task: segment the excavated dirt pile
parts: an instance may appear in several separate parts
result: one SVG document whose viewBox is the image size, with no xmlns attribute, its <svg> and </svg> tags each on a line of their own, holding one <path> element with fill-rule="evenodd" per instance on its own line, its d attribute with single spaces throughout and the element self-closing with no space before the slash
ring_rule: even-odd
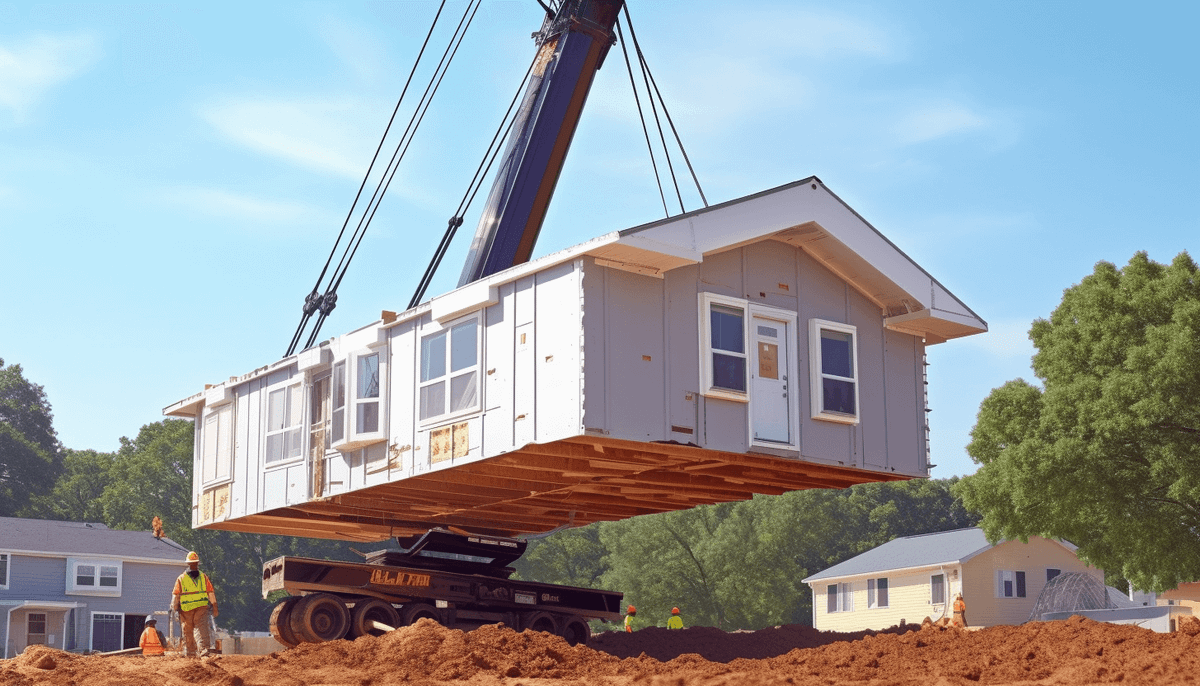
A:
<svg viewBox="0 0 1200 686">
<path fill-rule="evenodd" d="M 35 646 L 14 659 L 0 661 L 0 686 L 45 684 L 91 686 L 206 686 L 431 685 L 577 686 L 596 684 L 610 686 L 750 686 L 856 684 L 884 686 L 987 684 L 1195 684 L 1200 682 L 1200 623 L 1186 625 L 1174 634 L 1158 634 L 1138 627 L 1111 625 L 1076 617 L 1063 621 L 969 631 L 928 626 L 863 635 L 820 633 L 801 626 L 728 634 L 703 627 L 671 632 L 649 628 L 631 635 L 604 634 L 595 638 L 594 647 L 571 647 L 558 637 L 532 632 L 518 633 L 497 624 L 464 634 L 425 620 L 381 637 L 307 645 L 265 656 L 223 656 L 194 660 L 178 657 L 82 656 Z"/>
</svg>

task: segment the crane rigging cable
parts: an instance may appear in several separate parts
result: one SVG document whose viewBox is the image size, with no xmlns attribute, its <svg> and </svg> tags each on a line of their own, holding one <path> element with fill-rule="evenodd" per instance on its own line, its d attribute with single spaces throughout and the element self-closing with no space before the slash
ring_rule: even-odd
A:
<svg viewBox="0 0 1200 686">
<path fill-rule="evenodd" d="M 311 316 L 320 307 L 321 297 L 318 292 L 342 238 L 377 160 L 400 107 L 435 29 L 446 1 L 442 0 L 416 58 L 387 125 L 345 219 L 332 249 L 310 294 L 306 297 L 301 320 L 285 354 L 285 358 L 294 353 Z"/>
<path fill-rule="evenodd" d="M 481 0 L 475 0 L 468 4 L 425 88 L 394 151 L 361 215 L 355 230 L 348 241 L 324 294 L 320 298 L 316 309 L 320 314 L 303 347 L 311 347 L 317 339 L 322 325 L 336 305 L 337 291 L 375 214 L 427 112 L 481 4 Z M 295 342 L 287 354 L 294 353 Z"/>
<path fill-rule="evenodd" d="M 634 42 L 634 47 L 639 59 L 639 63 L 648 96 L 648 100 L 653 114 L 671 179 L 677 195 L 681 213 L 686 212 L 663 131 L 657 108 L 649 82 L 647 62 L 638 44 L 627 6 L 623 5 L 626 21 L 630 31 L 630 35 Z"/>
<path fill-rule="evenodd" d="M 631 88 L 637 108 L 645 138 L 654 174 L 662 202 L 665 216 L 669 217 L 670 213 L 667 207 L 660 177 L 658 170 L 639 97 L 623 35 L 619 20 L 615 25 L 630 79 Z"/>
</svg>

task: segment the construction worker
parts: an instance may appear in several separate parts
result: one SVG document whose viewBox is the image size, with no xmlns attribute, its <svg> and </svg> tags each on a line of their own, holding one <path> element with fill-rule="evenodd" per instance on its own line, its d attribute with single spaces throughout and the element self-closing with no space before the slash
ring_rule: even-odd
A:
<svg viewBox="0 0 1200 686">
<path fill-rule="evenodd" d="M 157 620 L 152 616 L 145 620 L 145 628 L 140 639 L 140 645 L 143 656 L 160 656 L 165 654 L 165 638 L 161 632 L 157 630 L 156 625 Z"/>
<path fill-rule="evenodd" d="M 211 580 L 207 575 L 199 571 L 199 554 L 192 550 L 186 557 L 188 569 L 177 578 L 173 590 L 172 607 L 179 612 L 182 626 L 182 632 L 185 643 L 185 655 L 189 657 L 203 656 L 209 653 L 211 640 L 209 621 L 210 611 L 213 618 L 219 616 L 215 593 Z M 200 640 L 200 648 L 198 653 L 195 632 L 199 632 Z"/>
<path fill-rule="evenodd" d="M 632 633 L 636 614 L 636 607 L 630 604 L 627 608 L 627 613 L 624 621 L 625 631 L 628 633 Z"/>
<path fill-rule="evenodd" d="M 953 621 L 955 625 L 964 628 L 968 627 L 965 617 L 966 605 L 961 593 L 958 593 L 953 604 Z"/>
<path fill-rule="evenodd" d="M 668 621 L 667 625 L 667 629 L 671 630 L 674 629 L 682 629 L 684 626 L 680 615 L 680 611 L 678 607 L 673 607 L 671 611 L 671 616 Z"/>
</svg>

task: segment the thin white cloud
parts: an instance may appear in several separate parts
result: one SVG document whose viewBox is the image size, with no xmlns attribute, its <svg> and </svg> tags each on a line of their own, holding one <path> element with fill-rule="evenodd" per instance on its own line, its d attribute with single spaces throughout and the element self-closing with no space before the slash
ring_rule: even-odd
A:
<svg viewBox="0 0 1200 686">
<path fill-rule="evenodd" d="M 375 81 L 388 72 L 388 58 L 384 47 L 373 32 L 362 26 L 349 23 L 339 17 L 323 17 L 317 29 L 318 34 L 330 49 L 361 81 Z"/>
<path fill-rule="evenodd" d="M 984 131 L 994 128 L 993 122 L 987 117 L 961 104 L 952 101 L 922 106 L 907 113 L 897 123 L 895 129 L 896 139 L 903 145 L 916 144 L 958 134 Z"/>
<path fill-rule="evenodd" d="M 6 44 L 0 44 L 0 109 L 9 111 L 15 123 L 24 123 L 31 109 L 54 87 L 82 73 L 99 59 L 100 51 L 96 39 L 88 34 L 39 34 Z"/>
<path fill-rule="evenodd" d="M 279 158 L 313 170 L 353 178 L 360 178 L 369 159 L 371 139 L 379 134 L 369 135 L 364 122 L 366 111 L 373 111 L 366 104 L 350 98 L 282 100 L 262 99 L 229 100 L 202 107 L 200 115 L 223 136 L 233 142 L 255 151 Z"/>
<path fill-rule="evenodd" d="M 269 200 L 219 189 L 199 187 L 177 187 L 162 191 L 158 198 L 184 207 L 194 212 L 224 219 L 253 224 L 309 224 L 328 221 L 330 217 L 322 210 L 302 202 Z"/>
<path fill-rule="evenodd" d="M 882 25 L 866 21 L 862 18 L 823 9 L 797 7 L 793 8 L 775 6 L 761 9 L 741 7 L 734 17 L 724 10 L 711 18 L 714 29 L 711 38 L 722 41 L 727 45 L 755 45 L 768 52 L 807 59 L 830 59 L 856 55 L 879 59 L 890 59 L 902 52 L 903 34 Z"/>
</svg>

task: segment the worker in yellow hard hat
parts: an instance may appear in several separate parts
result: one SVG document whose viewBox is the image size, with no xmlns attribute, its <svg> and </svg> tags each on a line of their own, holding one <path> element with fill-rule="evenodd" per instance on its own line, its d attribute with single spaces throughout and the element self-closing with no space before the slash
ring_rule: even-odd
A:
<svg viewBox="0 0 1200 686">
<path fill-rule="evenodd" d="M 634 624 L 636 613 L 636 607 L 630 604 L 627 608 L 627 612 L 624 621 L 625 631 L 631 634 L 634 630 Z"/>
<path fill-rule="evenodd" d="M 668 621 L 667 625 L 667 629 L 671 630 L 674 629 L 682 629 L 684 626 L 680 615 L 680 611 L 678 607 L 673 607 L 671 611 L 671 616 Z"/>
<path fill-rule="evenodd" d="M 179 612 L 182 626 L 182 633 L 185 640 L 185 655 L 189 657 L 204 656 L 208 653 L 212 644 L 209 624 L 210 608 L 213 619 L 219 615 L 214 587 L 208 575 L 199 571 L 199 555 L 194 550 L 186 555 L 187 570 L 177 578 L 172 593 L 172 607 Z M 200 644 L 199 653 L 197 649 L 196 632 L 199 632 Z"/>
</svg>

